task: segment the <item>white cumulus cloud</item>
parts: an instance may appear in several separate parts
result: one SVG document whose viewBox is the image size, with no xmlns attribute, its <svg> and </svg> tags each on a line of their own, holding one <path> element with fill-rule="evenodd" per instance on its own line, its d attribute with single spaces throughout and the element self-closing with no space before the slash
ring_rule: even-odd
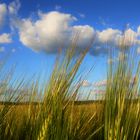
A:
<svg viewBox="0 0 140 140">
<path fill-rule="evenodd" d="M 89 46 L 92 42 L 93 40 L 93 44 L 89 51 L 90 54 L 93 55 L 106 54 L 108 51 L 109 47 L 115 47 L 118 49 L 123 46 L 126 49 L 131 46 L 140 46 L 140 25 L 135 32 L 132 28 L 127 28 L 124 33 L 122 31 L 118 29 L 108 28 L 101 30 L 96 29 L 96 28 L 89 25 L 77 25 L 76 22 L 78 19 L 72 15 L 67 13 L 63 13 L 58 11 L 61 7 L 60 5 L 56 5 L 55 8 L 56 11 L 51 11 L 47 13 L 44 13 L 39 11 L 38 14 L 37 19 L 28 18 L 20 19 L 18 15 L 18 12 L 21 6 L 20 1 L 21 0 L 15 0 L 8 5 L 4 4 L 0 4 L 0 26 L 4 24 L 4 21 L 7 14 L 9 14 L 9 18 L 11 23 L 10 25 L 11 29 L 16 28 L 18 32 L 20 42 L 25 46 L 31 49 L 36 52 L 43 51 L 47 53 L 57 53 L 60 48 L 61 48 L 65 49 L 71 45 L 71 42 L 76 34 L 78 34 L 77 45 L 77 52 L 79 52 Z M 8 43 L 12 42 L 11 35 L 7 33 L 4 33 L 0 34 L 0 43 Z M 86 16 L 83 14 L 79 14 L 79 16 L 84 18 Z M 138 48 L 138 52 L 139 54 L 139 50 Z"/>
<path fill-rule="evenodd" d="M 93 31 L 94 31 L 92 27 L 85 25 L 87 26 L 72 26 L 71 23 L 77 20 L 76 18 L 69 14 L 66 14 L 55 11 L 44 14 L 46 13 L 39 12 L 39 18 L 38 20 L 34 22 L 30 19 L 23 19 L 16 23 L 19 23 L 16 25 L 19 30 L 19 34 L 20 40 L 24 45 L 36 51 L 41 51 L 43 50 L 49 53 L 53 53 L 58 51 L 59 48 L 64 46 L 67 47 L 70 45 L 74 33 L 79 31 L 85 34 L 84 36 L 79 36 L 79 46 L 83 46 L 89 42 L 92 39 L 93 35 Z"/>
<path fill-rule="evenodd" d="M 119 37 L 121 36 L 121 31 L 120 31 L 116 29 L 109 28 L 102 31 L 98 31 L 97 33 L 97 36 L 96 41 L 97 45 L 103 45 L 108 44 L 117 45 Z"/>
<path fill-rule="evenodd" d="M 4 25 L 5 19 L 8 13 L 7 5 L 4 3 L 1 4 L 0 2 L 0 27 L 2 27 Z M 1 33 L 0 36 L 0 44 L 9 43 L 11 43 L 12 39 L 11 40 L 11 35 L 8 33 Z M 1 51 L 4 50 L 3 46 L 2 48 L 1 46 Z"/>
<path fill-rule="evenodd" d="M 65 49 L 70 46 L 72 40 L 74 36 L 78 33 L 77 46 L 77 50 L 78 52 L 84 49 L 90 45 L 92 41 L 94 41 L 92 46 L 89 51 L 89 53 L 93 55 L 106 54 L 108 51 L 109 47 L 114 47 L 119 48 L 124 46 L 129 47 L 135 45 L 140 45 L 140 27 L 138 27 L 137 31 L 135 31 L 130 28 L 126 29 L 124 33 L 120 29 L 107 28 L 103 30 L 98 30 L 93 27 L 89 25 L 79 25 L 75 24 L 77 20 L 78 19 L 70 14 L 64 13 L 57 11 L 52 11 L 47 13 L 43 13 L 39 11 L 38 14 L 38 19 L 34 20 L 31 18 L 17 19 L 14 21 L 14 25 L 18 30 L 19 38 L 22 44 L 27 47 L 37 52 L 41 51 L 45 51 L 47 53 L 56 53 L 61 48 Z"/>
</svg>

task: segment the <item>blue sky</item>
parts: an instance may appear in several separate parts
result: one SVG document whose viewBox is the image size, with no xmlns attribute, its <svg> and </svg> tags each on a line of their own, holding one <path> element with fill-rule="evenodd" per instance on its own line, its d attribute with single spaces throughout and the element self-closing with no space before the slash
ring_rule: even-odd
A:
<svg viewBox="0 0 140 140">
<path fill-rule="evenodd" d="M 39 9 L 45 12 L 49 12 L 50 11 L 55 10 L 56 7 L 58 7 L 58 10 L 62 12 L 69 13 L 79 18 L 80 18 L 79 14 L 81 14 L 85 15 L 86 19 L 80 19 L 79 22 L 81 24 L 87 24 L 96 26 L 100 29 L 103 29 L 104 25 L 104 23 L 113 27 L 116 28 L 116 27 L 121 29 L 123 28 L 125 24 L 129 23 L 133 25 L 131 26 L 138 26 L 139 24 L 139 14 L 140 10 L 139 7 L 140 1 L 138 0 L 81 0 L 44 0 L 35 0 L 37 1 L 31 0 L 21 0 L 21 2 L 22 6 L 20 11 L 19 12 L 22 17 L 26 17 L 30 15 L 33 12 L 37 13 L 35 12 Z M 103 27 L 101 25 L 102 23 Z"/>
<path fill-rule="evenodd" d="M 140 1 L 138 0 L 71 0 L 1 0 L 0 3 L 0 57 L 1 57 L 8 53 L 11 53 L 10 59 L 9 59 L 7 67 L 8 69 L 14 63 L 18 64 L 16 72 L 18 76 L 23 72 L 29 76 L 35 73 L 39 73 L 42 71 L 46 70 L 48 75 L 50 74 L 57 52 L 63 42 L 65 47 L 69 46 L 71 40 L 75 32 L 80 32 L 80 35 L 78 43 L 78 50 L 82 50 L 86 48 L 92 39 L 94 38 L 95 40 L 92 47 L 83 62 L 81 69 L 87 71 L 94 65 L 94 69 L 92 73 L 85 79 L 87 83 L 92 83 L 98 81 L 103 84 L 106 77 L 106 67 L 108 62 L 107 55 L 108 48 L 105 46 L 113 46 L 117 47 L 118 40 L 122 39 L 123 30 L 127 27 L 126 32 L 126 43 L 131 43 L 127 40 L 132 39 L 135 47 L 139 47 L 140 42 L 139 37 L 140 39 L 140 7 L 139 9 Z M 138 55 L 140 52 L 140 48 L 137 51 Z"/>
</svg>

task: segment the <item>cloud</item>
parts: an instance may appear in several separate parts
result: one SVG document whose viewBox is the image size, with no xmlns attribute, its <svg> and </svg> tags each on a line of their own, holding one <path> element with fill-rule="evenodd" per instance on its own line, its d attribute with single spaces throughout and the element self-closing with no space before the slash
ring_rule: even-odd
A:
<svg viewBox="0 0 140 140">
<path fill-rule="evenodd" d="M 109 28 L 107 29 L 106 29 L 102 31 L 97 31 L 97 35 L 96 42 L 97 45 L 105 45 L 106 44 L 117 45 L 119 37 L 121 37 L 121 33 L 122 35 L 121 31 L 120 31 L 116 29 Z"/>
<path fill-rule="evenodd" d="M 1 3 L 3 4 L 0 4 L 0 27 L 2 27 L 4 25 L 5 19 L 8 13 L 7 5 L 5 3 Z M 11 35 L 7 33 L 4 33 L 0 34 L 0 44 L 9 43 L 11 43 L 12 42 Z M 1 51 L 5 50 L 4 49 L 4 47 L 1 47 Z"/>
<path fill-rule="evenodd" d="M 139 37 L 139 33 L 134 31 L 130 28 L 129 28 L 123 33 L 125 34 L 118 39 L 120 39 L 118 43 L 122 43 L 118 45 L 125 47 L 130 47 L 134 45 L 139 45 L 140 44 Z"/>
<path fill-rule="evenodd" d="M 94 91 L 99 90 L 103 89 L 104 91 L 104 88 L 102 88 L 107 86 L 107 79 L 104 80 L 98 81 L 93 83 L 92 85 L 95 89 L 96 90 Z M 129 84 L 134 84 L 136 81 L 136 76 L 135 75 L 133 76 L 129 79 Z M 113 84 L 113 81 L 112 82 Z M 99 89 L 98 90 L 98 88 L 99 88 Z M 101 88 L 102 89 L 100 89 L 100 88 Z"/>
<path fill-rule="evenodd" d="M 55 10 L 60 10 L 61 8 L 61 6 L 59 5 L 55 5 Z"/>
<path fill-rule="evenodd" d="M 0 35 L 0 44 L 7 43 L 11 43 L 12 41 L 10 34 L 6 33 L 4 33 Z"/>
<path fill-rule="evenodd" d="M 77 34 L 78 33 L 79 33 L 78 40 L 77 39 L 77 44 L 75 44 L 79 47 L 76 49 L 80 49 L 81 50 L 86 48 L 84 47 L 89 47 L 87 46 L 91 45 L 91 43 L 94 38 L 96 34 L 96 31 L 91 26 L 87 25 L 82 26 L 78 25 L 80 26 L 74 26 L 72 27 L 73 35 L 73 36 Z"/>
<path fill-rule="evenodd" d="M 60 47 L 62 47 L 62 45 L 67 46 L 68 46 L 69 43 L 71 39 L 70 37 L 72 33 L 72 29 L 69 25 L 69 23 L 77 19 L 69 14 L 63 14 L 55 11 L 47 14 L 46 14 L 39 12 L 39 18 L 38 20 L 34 22 L 30 19 L 23 19 L 19 21 L 17 25 L 16 25 L 19 30 L 19 34 L 20 40 L 24 45 L 36 51 L 45 51 L 49 53 L 52 53 L 57 52 Z"/>
<path fill-rule="evenodd" d="M 17 15 L 18 11 L 19 10 L 21 5 L 19 0 L 16 0 L 12 2 L 8 5 L 8 10 L 10 15 Z"/>
<path fill-rule="evenodd" d="M 92 46 L 89 51 L 90 54 L 95 56 L 99 55 L 103 55 L 107 54 L 110 47 L 114 47 L 118 49 L 122 48 L 126 49 L 130 47 L 131 46 L 139 46 L 140 44 L 140 25 L 135 32 L 132 28 L 127 28 L 124 33 L 122 31 L 118 29 L 108 28 L 101 30 L 99 30 L 87 24 L 88 25 L 82 25 L 76 24 L 76 23 L 78 19 L 72 15 L 70 14 L 64 13 L 57 11 L 51 11 L 47 13 L 42 13 L 44 12 L 39 11 L 36 19 L 31 19 L 33 18 L 29 17 L 23 19 L 19 18 L 18 14 L 19 8 L 20 10 L 21 5 L 19 0 L 15 0 L 8 5 L 4 4 L 0 4 L 0 25 L 2 25 L 4 21 L 5 17 L 7 13 L 9 14 L 10 24 L 11 29 L 13 32 L 13 29 L 17 29 L 19 37 L 20 42 L 25 46 L 31 49 L 36 52 L 38 52 L 42 51 L 48 53 L 56 53 L 61 49 L 66 49 L 70 46 L 74 36 L 78 34 L 77 45 L 77 52 L 84 50 L 87 46 L 91 45 L 91 42 L 94 41 Z M 4 33 L 0 35 L 0 43 L 8 43 L 12 42 L 11 35 L 7 33 Z M 62 7 L 56 4 L 55 9 L 58 10 Z M 80 17 L 85 17 L 85 15 L 83 14 L 79 14 Z"/>
<path fill-rule="evenodd" d="M 79 15 L 81 18 L 85 18 L 86 17 L 85 14 L 79 13 Z"/>
<path fill-rule="evenodd" d="M 77 33 L 78 32 L 80 32 L 85 35 L 79 36 L 77 43 L 80 48 L 85 47 L 91 40 L 93 36 L 94 32 L 93 28 L 87 25 L 83 26 L 71 26 L 71 23 L 77 20 L 76 18 L 69 14 L 66 14 L 55 11 L 45 14 L 39 11 L 39 18 L 38 20 L 34 22 L 30 19 L 23 19 L 17 22 L 16 28 L 17 27 L 19 31 L 19 33 L 20 41 L 26 46 L 36 51 L 45 51 L 48 53 L 54 53 L 58 51 L 58 49 L 64 46 L 67 47 L 70 45 L 72 38 L 73 40 L 73 35 Z"/>
<path fill-rule="evenodd" d="M 103 80 L 101 81 L 100 81 L 93 83 L 93 86 L 96 87 L 101 87 L 106 86 L 107 82 L 107 80 Z"/>
<path fill-rule="evenodd" d="M 119 49 L 125 49 L 125 50 L 131 47 L 140 45 L 140 41 L 139 39 L 140 35 L 139 33 L 135 31 L 130 28 L 127 29 L 123 32 L 117 29 L 108 28 L 106 29 L 105 29 L 101 31 L 96 31 L 96 36 L 94 44 L 95 47 L 91 48 L 92 54 L 96 55 L 101 54 L 106 54 L 109 50 L 110 46 L 111 47 Z"/>
<path fill-rule="evenodd" d="M 91 85 L 91 83 L 89 81 L 85 80 L 83 80 L 81 84 L 81 86 L 86 87 L 92 86 Z"/>
<path fill-rule="evenodd" d="M 19 31 L 19 35 L 21 43 L 35 51 L 45 51 L 48 53 L 56 53 L 60 48 L 64 46 L 66 48 L 70 45 L 71 41 L 73 38 L 74 34 L 79 33 L 79 37 L 77 41 L 77 45 L 79 46 L 78 50 L 84 49 L 85 45 L 87 48 L 87 46 L 91 41 L 95 33 L 93 28 L 92 27 L 88 25 L 83 26 L 77 25 L 79 26 L 72 26 L 72 23 L 77 20 L 75 17 L 69 14 L 66 14 L 55 11 L 51 11 L 53 12 L 45 13 L 39 12 L 38 15 L 39 15 L 39 19 L 34 22 L 30 18 L 28 19 L 23 19 L 19 20 L 16 22 L 16 26 Z"/>
<path fill-rule="evenodd" d="M 93 90 L 90 92 L 97 95 L 104 94 L 105 96 L 106 91 L 106 90 L 97 89 L 99 90 L 95 89 L 97 90 Z M 103 97 L 103 96 L 102 95 L 102 97 Z"/>
<path fill-rule="evenodd" d="M 107 26 L 108 25 L 105 20 L 101 17 L 99 17 L 99 23 L 104 26 Z"/>
<path fill-rule="evenodd" d="M 124 49 L 126 49 L 133 45 L 140 45 L 140 39 L 139 41 L 140 33 L 140 27 L 138 27 L 137 31 L 135 31 L 130 28 L 126 29 L 125 33 L 119 30 L 120 29 L 107 28 L 103 30 L 98 30 L 93 27 L 89 25 L 79 25 L 75 24 L 78 19 L 70 14 L 64 13 L 57 11 L 53 11 L 46 13 L 40 12 L 39 10 L 38 14 L 37 19 L 27 18 L 22 19 L 18 18 L 14 19 L 14 26 L 18 31 L 20 42 L 25 46 L 31 49 L 36 52 L 45 51 L 43 52 L 50 53 L 57 53 L 60 48 L 61 48 L 65 49 L 71 45 L 71 41 L 77 33 L 79 35 L 77 41 L 77 52 L 79 52 L 84 49 L 91 44 L 92 41 L 94 40 L 93 44 L 89 51 L 90 55 L 97 55 L 101 54 L 103 55 L 108 53 L 109 47 L 114 47 L 118 49 L 124 47 Z M 19 1 L 17 0 L 17 7 L 15 11 L 14 12 L 15 3 L 11 3 L 8 7 L 9 11 L 9 13 L 12 13 L 16 15 L 20 7 L 20 3 L 18 4 Z M 61 8 L 57 5 L 56 6 L 56 10 L 57 9 Z"/>
<path fill-rule="evenodd" d="M 7 8 L 6 4 L 0 4 L 0 28 L 4 23 L 4 21 L 7 14 Z"/>
</svg>

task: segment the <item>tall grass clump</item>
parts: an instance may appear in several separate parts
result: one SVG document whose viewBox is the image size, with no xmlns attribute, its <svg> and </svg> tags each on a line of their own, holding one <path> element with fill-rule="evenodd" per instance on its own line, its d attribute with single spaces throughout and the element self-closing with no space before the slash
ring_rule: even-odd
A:
<svg viewBox="0 0 140 140">
<path fill-rule="evenodd" d="M 55 65 L 49 80 L 44 86 L 40 86 L 38 80 L 34 81 L 30 81 L 30 83 L 27 87 L 24 77 L 22 80 L 15 80 L 16 88 L 12 86 L 12 91 L 14 91 L 16 95 L 23 95 L 22 101 L 17 97 L 19 101 L 9 100 L 7 101 L 8 105 L 3 102 L 4 103 L 2 108 L 7 108 L 7 106 L 11 108 L 11 110 L 8 108 L 3 114 L 3 109 L 1 109 L 0 114 L 1 119 L 0 132 L 0 139 L 7 140 L 39 140 L 83 140 L 87 139 L 88 140 L 93 139 L 95 133 L 99 131 L 100 127 L 95 122 L 99 120 L 95 119 L 97 113 L 89 113 L 80 108 L 79 107 L 75 108 L 75 101 L 78 97 L 78 93 L 81 86 L 79 83 L 80 78 L 77 74 L 77 72 L 88 50 L 88 49 L 78 54 L 77 55 L 75 50 L 76 46 L 74 42 L 71 47 L 62 55 L 57 57 Z M 24 95 L 29 95 L 30 100 L 26 101 L 28 104 L 22 103 Z M 8 87 L 11 82 L 9 78 L 6 89 L 3 90 L 7 92 Z M 42 95 L 41 99 L 37 98 Z"/>
<path fill-rule="evenodd" d="M 136 53 L 134 50 L 129 51 L 123 48 L 119 51 L 118 59 L 115 63 L 111 63 L 108 68 L 107 79 L 106 93 L 105 102 L 105 114 L 104 119 L 105 117 L 104 124 L 104 139 L 109 140 L 136 140 L 140 139 L 140 97 L 139 99 L 140 91 L 139 87 L 140 85 L 140 62 L 136 63 Z M 113 54 L 112 52 L 111 55 Z M 111 58 L 112 60 L 112 55 Z"/>
<path fill-rule="evenodd" d="M 0 68 L 0 98 L 1 102 L 0 109 L 0 140 L 95 140 L 140 140 L 140 91 L 139 87 L 140 81 L 140 62 L 136 63 L 134 56 L 135 56 L 136 52 L 132 52 L 125 49 L 119 49 L 117 62 L 109 64 L 107 72 L 107 82 L 105 92 L 105 98 L 100 102 L 95 102 L 90 104 L 76 104 L 76 102 L 82 89 L 81 75 L 78 71 L 83 60 L 88 51 L 89 47 L 81 52 L 77 53 L 76 40 L 67 50 L 57 56 L 52 72 L 48 81 L 41 84 L 40 78 L 28 80 L 28 82 L 24 75 L 22 78 L 13 77 L 15 68 L 10 69 L 9 71 L 5 72 L 4 66 L 6 62 L 4 60 Z M 112 59 L 114 52 L 111 52 L 110 58 Z"/>
</svg>

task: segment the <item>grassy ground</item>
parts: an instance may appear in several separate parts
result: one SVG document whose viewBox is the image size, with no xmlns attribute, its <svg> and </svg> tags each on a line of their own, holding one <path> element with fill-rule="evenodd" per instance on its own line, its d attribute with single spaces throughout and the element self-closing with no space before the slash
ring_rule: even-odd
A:
<svg viewBox="0 0 140 140">
<path fill-rule="evenodd" d="M 140 72 L 140 68 L 139 64 L 133 68 L 134 64 L 132 57 L 126 57 L 126 52 L 121 49 L 121 56 L 117 63 L 109 65 L 107 73 L 107 83 L 105 91 L 105 98 L 103 102 L 89 103 L 75 102 L 78 97 L 79 89 L 81 92 L 81 82 L 80 79 L 82 78 L 77 76 L 77 72 L 88 50 L 86 50 L 79 54 L 75 54 L 75 47 L 71 47 L 66 53 L 63 57 L 58 57 L 48 83 L 46 83 L 41 88 L 39 85 L 39 80 L 31 81 L 28 83 L 23 79 L 19 79 L 12 83 L 12 89 L 8 87 L 11 79 L 12 73 L 11 71 L 5 74 L 1 71 L 0 75 L 1 83 L 5 83 L 0 85 L 0 92 L 2 104 L 0 108 L 0 139 L 5 140 L 95 140 L 140 140 L 140 97 L 139 99 L 140 92 L 139 88 L 140 84 L 140 78 L 139 76 Z M 28 104 L 21 104 L 26 95 L 30 95 L 29 96 Z M 10 102 L 14 102 L 16 104 L 11 105 Z"/>
</svg>

